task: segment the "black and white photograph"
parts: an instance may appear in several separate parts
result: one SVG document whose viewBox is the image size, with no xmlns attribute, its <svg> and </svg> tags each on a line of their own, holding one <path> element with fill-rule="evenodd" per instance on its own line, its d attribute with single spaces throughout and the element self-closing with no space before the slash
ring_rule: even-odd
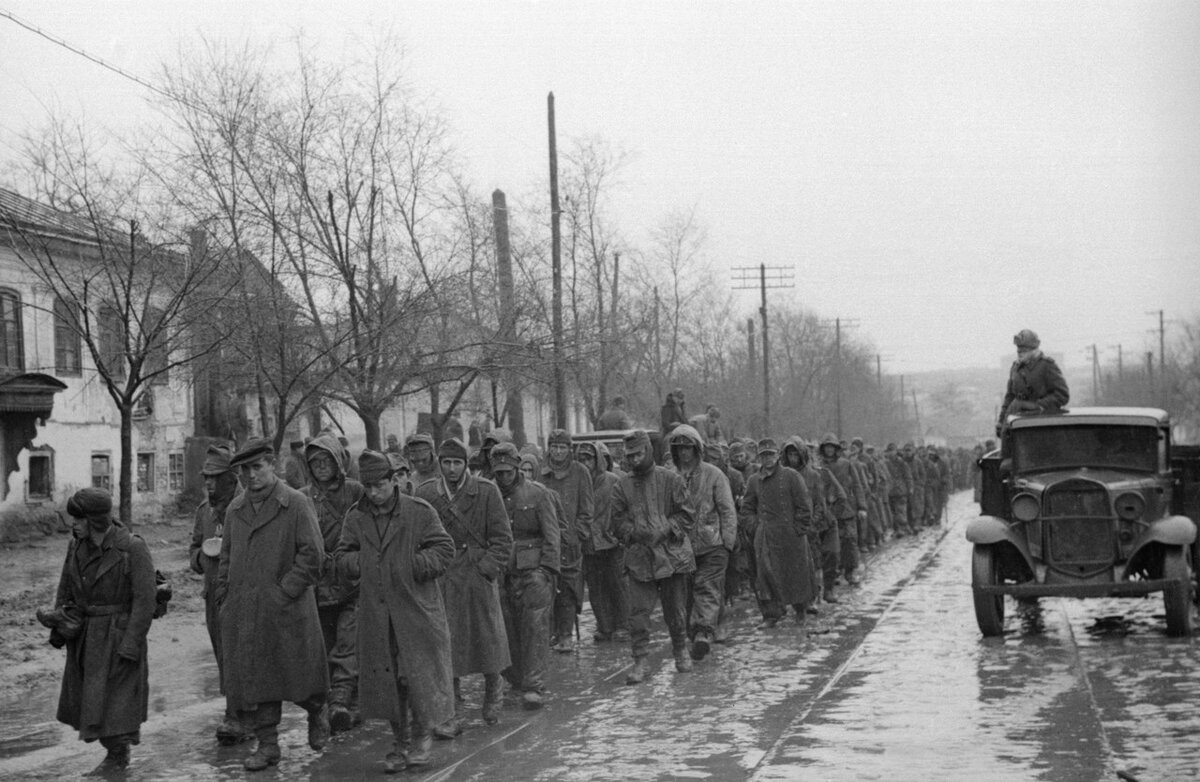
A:
<svg viewBox="0 0 1200 782">
<path fill-rule="evenodd" d="M 569 3 L 561 0 L 0 1 L 0 780 L 418 780 L 422 782 L 964 782 L 1200 782 L 1200 4 L 1189 0 L 666 0 Z"/>
</svg>

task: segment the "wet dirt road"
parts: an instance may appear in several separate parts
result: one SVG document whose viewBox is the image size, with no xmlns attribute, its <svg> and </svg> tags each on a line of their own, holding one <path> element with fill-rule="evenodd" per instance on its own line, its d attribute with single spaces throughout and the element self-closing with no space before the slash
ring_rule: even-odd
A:
<svg viewBox="0 0 1200 782">
<path fill-rule="evenodd" d="M 1017 615 L 1010 601 L 1006 636 L 984 640 L 974 624 L 969 585 L 970 546 L 963 538 L 964 521 L 976 511 L 968 492 L 951 498 L 950 527 L 893 542 L 871 559 L 867 580 L 800 630 L 788 618 L 772 631 L 755 631 L 757 616 L 745 600 L 735 606 L 736 637 L 686 674 L 675 674 L 661 622 L 652 637 L 658 645 L 647 682 L 630 688 L 622 683 L 629 658 L 626 644 L 591 645 L 591 619 L 585 608 L 580 652 L 552 658 L 547 706 L 529 713 L 508 699 L 499 725 L 488 727 L 479 719 L 480 681 L 467 679 L 468 721 L 466 732 L 454 742 L 436 742 L 434 768 L 401 775 L 412 780 L 606 780 L 657 779 L 768 780 L 1115 780 L 1120 770 L 1141 781 L 1200 779 L 1200 718 L 1194 717 L 1200 678 L 1193 640 L 1166 638 L 1160 600 L 1042 600 L 1040 611 Z M 152 648 L 151 720 L 145 725 L 128 779 L 382 779 L 381 762 L 391 743 L 387 726 L 371 723 L 336 738 L 322 755 L 306 748 L 303 712 L 285 707 L 282 762 L 278 769 L 247 776 L 240 764 L 250 745 L 219 749 L 210 737 L 221 706 L 215 687 L 216 671 L 203 635 L 175 626 L 173 643 Z M 42 683 L 17 705 L 20 722 L 0 714 L 0 778 L 45 780 L 77 777 L 95 765 L 102 753 L 95 745 L 85 746 L 52 721 L 56 683 Z M 28 741 L 7 741 L 28 732 Z"/>
</svg>

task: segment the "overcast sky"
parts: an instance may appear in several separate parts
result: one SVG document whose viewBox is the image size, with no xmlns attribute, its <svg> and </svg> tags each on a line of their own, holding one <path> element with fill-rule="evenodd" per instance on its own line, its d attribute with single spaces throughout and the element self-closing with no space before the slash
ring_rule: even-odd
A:
<svg viewBox="0 0 1200 782">
<path fill-rule="evenodd" d="M 795 267 L 796 288 L 775 292 L 823 315 L 856 320 L 855 335 L 876 345 L 888 373 L 999 364 L 1012 355 L 1011 335 L 1024 326 L 1040 332 L 1044 348 L 1078 368 L 1095 342 L 1105 362 L 1157 347 L 1157 309 L 1176 322 L 1197 318 L 1200 286 L 1200 2 L 1042 3 L 667 3 L 489 2 L 485 3 L 39 2 L 0 0 L 0 8 L 136 75 L 152 79 L 160 64 L 199 37 L 286 43 L 301 29 L 335 58 L 389 28 L 405 41 L 413 84 L 443 106 L 479 192 L 526 193 L 547 179 L 545 94 L 555 92 L 559 138 L 596 135 L 634 154 L 612 204 L 630 244 L 641 245 L 656 219 L 674 209 L 694 208 L 708 235 L 706 254 L 716 270 L 762 263 Z M 0 17 L 0 161 L 11 158 L 19 131 L 44 121 L 48 106 L 115 129 L 150 121 L 145 89 Z M 757 296 L 737 293 L 749 315 Z"/>
</svg>

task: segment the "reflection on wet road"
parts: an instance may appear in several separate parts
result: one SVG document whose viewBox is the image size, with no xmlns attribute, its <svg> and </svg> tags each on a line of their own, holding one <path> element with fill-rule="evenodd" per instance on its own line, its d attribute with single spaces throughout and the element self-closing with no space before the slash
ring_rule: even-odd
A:
<svg viewBox="0 0 1200 782">
<path fill-rule="evenodd" d="M 527 713 L 510 697 L 498 726 L 485 726 L 479 716 L 482 693 L 478 676 L 466 679 L 468 730 L 455 741 L 435 744 L 435 767 L 402 778 L 426 780 L 640 780 L 645 779 L 778 780 L 1115 780 L 1119 769 L 1142 781 L 1200 779 L 1196 704 L 1200 681 L 1192 640 L 1166 638 L 1159 595 L 1145 600 L 1042 600 L 1040 609 L 1009 612 L 1005 637 L 984 640 L 974 623 L 969 584 L 970 547 L 961 530 L 974 507 L 965 493 L 951 500 L 951 528 L 893 542 L 884 556 L 874 556 L 867 581 L 800 631 L 789 619 L 767 632 L 753 630 L 758 617 L 749 602 L 737 603 L 736 637 L 687 674 L 675 673 L 661 622 L 654 631 L 651 676 L 638 687 L 622 684 L 629 658 L 626 644 L 591 645 L 590 616 L 585 612 L 580 652 L 554 658 L 546 708 Z M 241 779 L 246 746 L 219 749 L 209 737 L 220 706 L 214 691 L 215 670 L 199 652 L 180 664 L 207 673 L 167 694 L 158 689 L 130 779 Z M 381 762 L 391 743 L 386 726 L 374 723 L 336 738 L 322 756 L 306 749 L 303 712 L 285 708 L 283 763 L 263 778 L 320 780 L 381 776 Z M 0 758 L 0 777 L 49 780 L 76 775 L 95 764 L 100 754 L 66 734 L 65 744 Z M 6 719 L 0 736 L 15 729 Z"/>
</svg>

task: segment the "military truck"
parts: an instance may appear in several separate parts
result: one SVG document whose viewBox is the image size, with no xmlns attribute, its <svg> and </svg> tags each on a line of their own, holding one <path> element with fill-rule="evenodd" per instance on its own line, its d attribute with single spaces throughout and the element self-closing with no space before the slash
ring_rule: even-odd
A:
<svg viewBox="0 0 1200 782">
<path fill-rule="evenodd" d="M 970 522 L 965 533 L 972 544 L 972 590 L 977 623 L 984 636 L 1002 635 L 1006 595 L 1027 601 L 1046 596 L 1141 596 L 1162 591 L 1167 634 L 1177 636 L 1191 634 L 1193 596 L 1197 594 L 1193 563 L 1200 560 L 1196 521 L 1200 516 L 1200 447 L 1172 445 L 1169 417 L 1162 409 L 1131 407 L 1087 407 L 1051 414 L 1007 417 L 1001 449 L 982 457 L 981 515 Z"/>
</svg>

